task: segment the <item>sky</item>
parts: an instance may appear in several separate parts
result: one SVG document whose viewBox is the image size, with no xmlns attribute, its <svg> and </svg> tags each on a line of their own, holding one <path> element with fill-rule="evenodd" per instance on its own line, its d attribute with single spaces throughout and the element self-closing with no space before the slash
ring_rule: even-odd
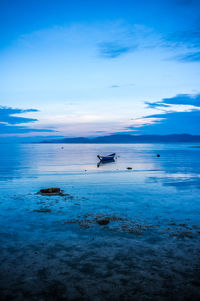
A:
<svg viewBox="0 0 200 301">
<path fill-rule="evenodd" d="M 177 133 L 200 134 L 200 0 L 52 0 L 0 0 L 0 134 L 1 140 L 37 141 L 45 137 L 93 137 L 118 133 L 125 134 L 170 134 Z"/>
</svg>

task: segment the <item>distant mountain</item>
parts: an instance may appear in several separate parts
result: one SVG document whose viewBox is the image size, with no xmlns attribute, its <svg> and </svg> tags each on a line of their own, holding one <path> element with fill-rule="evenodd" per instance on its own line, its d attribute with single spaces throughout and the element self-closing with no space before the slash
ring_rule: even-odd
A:
<svg viewBox="0 0 200 301">
<path fill-rule="evenodd" d="M 89 144 L 108 143 L 168 143 L 189 142 L 200 142 L 200 135 L 181 134 L 161 135 L 124 135 L 117 134 L 113 135 L 105 136 L 90 138 L 81 137 L 73 138 L 66 138 L 60 139 L 46 140 L 39 142 L 42 143 L 85 143 Z"/>
</svg>

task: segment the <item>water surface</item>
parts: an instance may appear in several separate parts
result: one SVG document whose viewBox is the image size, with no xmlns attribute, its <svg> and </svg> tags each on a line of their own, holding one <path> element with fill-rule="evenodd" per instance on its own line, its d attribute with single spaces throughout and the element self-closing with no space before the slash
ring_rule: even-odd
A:
<svg viewBox="0 0 200 301">
<path fill-rule="evenodd" d="M 17 300 L 58 300 L 62 298 L 70 300 L 121 300 L 150 300 L 182 300 L 185 295 L 190 299 L 199 294 L 198 286 L 199 266 L 200 201 L 199 197 L 200 187 L 200 149 L 188 144 L 67 144 L 0 144 L 0 185 L 1 189 L 0 206 L 0 240 L 2 248 L 0 271 L 4 276 L 1 285 L 3 298 L 13 298 Z M 37 194 L 40 188 L 60 187 L 68 196 L 42 196 Z M 97 154 L 105 155 L 117 152 L 117 161 L 97 167 Z M 97 220 L 109 218 L 109 224 L 101 227 Z M 179 299 L 176 291 L 177 285 L 180 289 Z M 47 213 L 38 212 L 42 209 L 49 209 Z"/>
</svg>

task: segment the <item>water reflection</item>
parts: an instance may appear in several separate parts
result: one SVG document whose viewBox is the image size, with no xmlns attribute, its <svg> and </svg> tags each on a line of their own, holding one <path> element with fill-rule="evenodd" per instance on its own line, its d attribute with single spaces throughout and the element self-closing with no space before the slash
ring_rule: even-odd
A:
<svg viewBox="0 0 200 301">
<path fill-rule="evenodd" d="M 0 181 L 9 180 L 13 179 L 14 178 L 18 178 L 22 177 L 23 171 L 24 170 L 30 167 L 29 157 L 28 153 L 26 153 L 24 148 L 19 144 L 1 144 L 0 147 Z"/>
<path fill-rule="evenodd" d="M 110 159 L 112 160 L 104 161 L 100 160 L 97 164 L 98 169 L 99 167 L 110 163 L 116 162 L 115 161 L 115 159 Z"/>
<path fill-rule="evenodd" d="M 109 144 L 101 144 L 96 145 L 92 144 L 26 144 L 16 145 L 2 144 L 0 148 L 0 181 L 6 181 L 15 178 L 23 178 L 47 176 L 54 176 L 67 175 L 72 176 L 85 174 L 90 175 L 95 175 L 101 182 L 101 173 L 112 173 L 121 172 L 119 179 L 123 177 L 123 181 L 129 181 L 131 177 L 143 179 L 144 183 L 155 183 L 156 181 L 165 185 L 170 185 L 176 187 L 181 187 L 181 184 L 188 187 L 194 185 L 199 189 L 200 153 L 200 148 L 192 148 L 188 145 L 176 144 L 117 144 L 113 145 Z M 97 162 L 97 153 L 112 153 L 114 149 L 119 158 L 116 160 L 101 162 Z M 126 169 L 129 165 L 133 169 L 129 171 Z M 156 156 L 160 153 L 160 157 Z"/>
<path fill-rule="evenodd" d="M 146 180 L 147 183 L 162 183 L 163 186 L 169 186 L 174 187 L 180 190 L 186 190 L 193 187 L 199 189 L 200 189 L 200 177 L 192 175 L 187 175 L 187 178 L 184 174 L 184 176 L 180 176 L 179 174 L 175 174 L 174 176 L 168 177 L 170 176 L 160 177 L 148 177 Z"/>
</svg>

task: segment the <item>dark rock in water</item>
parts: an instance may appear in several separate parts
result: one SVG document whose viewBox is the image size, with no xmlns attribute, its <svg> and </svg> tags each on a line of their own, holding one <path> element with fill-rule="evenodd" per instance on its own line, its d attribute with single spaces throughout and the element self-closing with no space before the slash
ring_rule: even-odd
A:
<svg viewBox="0 0 200 301">
<path fill-rule="evenodd" d="M 34 210 L 34 212 L 45 213 L 51 213 L 52 212 L 51 209 L 47 208 L 41 208 L 37 210 Z"/>
<path fill-rule="evenodd" d="M 62 193 L 60 188 L 49 188 L 45 189 L 42 189 L 37 193 L 43 195 L 49 195 L 47 196 L 54 195 L 63 195 L 63 193 Z"/>
<path fill-rule="evenodd" d="M 160 154 L 157 154 L 157 157 L 160 157 Z"/>
<path fill-rule="evenodd" d="M 60 193 L 60 188 L 49 188 L 45 189 L 41 189 L 40 192 L 43 193 Z"/>
<path fill-rule="evenodd" d="M 132 167 L 128 167 L 125 169 L 129 170 L 132 170 Z"/>
<path fill-rule="evenodd" d="M 107 225 L 110 221 L 107 219 L 100 219 L 102 220 L 97 220 L 97 223 L 100 225 Z"/>
</svg>

